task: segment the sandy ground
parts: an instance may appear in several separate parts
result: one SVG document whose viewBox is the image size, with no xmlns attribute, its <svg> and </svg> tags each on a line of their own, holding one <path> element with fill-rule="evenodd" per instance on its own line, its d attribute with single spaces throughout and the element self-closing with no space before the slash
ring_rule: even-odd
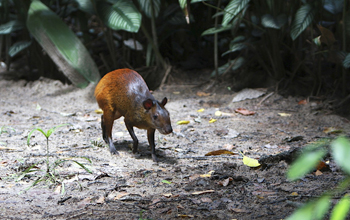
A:
<svg viewBox="0 0 350 220">
<path fill-rule="evenodd" d="M 91 96 L 91 88 L 78 89 L 55 80 L 43 79 L 33 82 L 0 80 L 0 148 L 0 219 L 176 219 L 180 218 L 203 219 L 283 219 L 292 213 L 300 203 L 318 196 L 325 190 L 336 186 L 343 177 L 342 173 L 334 166 L 320 175 L 310 174 L 294 183 L 286 179 L 285 173 L 289 165 L 282 160 L 263 168 L 250 168 L 242 163 L 242 157 L 236 152 L 241 151 L 247 156 L 258 159 L 265 155 L 273 155 L 297 147 L 303 147 L 308 143 L 324 137 L 336 137 L 324 132 L 325 128 L 333 127 L 340 128 L 346 136 L 350 134 L 350 125 L 347 119 L 332 114 L 323 100 L 310 100 L 305 104 L 297 104 L 306 97 L 283 97 L 275 93 L 264 100 L 264 97 L 232 103 L 235 92 L 231 91 L 203 94 L 200 88 L 189 85 L 168 85 L 161 91 L 155 91 L 154 95 L 159 101 L 166 95 L 169 100 L 166 106 L 171 116 L 174 133 L 166 136 L 156 132 L 158 163 L 153 163 L 147 142 L 146 131 L 136 129 L 136 134 L 139 140 L 140 157 L 133 156 L 130 149 L 132 141 L 125 127 L 122 119 L 115 121 L 113 133 L 114 143 L 121 156 L 110 155 L 108 148 L 102 141 L 100 123 L 100 115 L 94 111 L 99 108 Z M 46 138 L 36 130 L 32 135 L 29 147 L 26 140 L 32 128 L 40 128 L 46 131 L 55 126 L 67 123 L 71 125 L 58 128 L 49 138 L 50 164 L 59 159 L 67 158 L 78 161 L 90 169 L 92 173 L 86 171 L 72 162 L 66 162 L 56 168 L 56 183 L 42 182 L 26 191 L 44 172 L 40 171 L 32 172 L 17 180 L 22 171 L 34 164 L 39 163 L 33 168 L 46 170 Z M 234 155 L 204 156 L 209 152 L 228 148 Z M 256 114 L 247 116 L 234 112 L 238 108 L 246 108 Z M 177 125 L 179 120 L 189 120 L 189 124 Z M 217 110 L 226 113 L 220 116 L 214 116 Z M 203 113 L 196 111 L 204 107 Z M 215 123 L 208 123 L 212 119 L 216 119 Z M 282 116 L 278 113 L 289 113 Z"/>
</svg>

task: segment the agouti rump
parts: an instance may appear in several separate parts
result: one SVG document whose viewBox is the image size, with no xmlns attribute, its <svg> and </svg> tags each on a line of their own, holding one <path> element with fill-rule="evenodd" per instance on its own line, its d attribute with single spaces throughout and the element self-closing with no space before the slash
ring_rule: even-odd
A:
<svg viewBox="0 0 350 220">
<path fill-rule="evenodd" d="M 133 140 L 133 153 L 138 152 L 138 140 L 134 132 L 133 127 L 147 130 L 148 141 L 151 148 L 152 159 L 156 162 L 154 136 L 156 128 L 161 134 L 167 134 L 172 133 L 172 128 L 169 113 L 165 108 L 167 101 L 166 97 L 160 102 L 156 101 L 152 94 L 150 92 L 144 80 L 137 72 L 130 69 L 119 69 L 108 73 L 100 80 L 95 89 L 95 96 L 99 106 L 103 110 L 103 114 L 101 117 L 101 123 L 103 139 L 109 146 L 111 153 L 118 154 L 112 140 L 112 130 L 114 121 L 124 115 L 124 121 L 127 129 Z"/>
</svg>

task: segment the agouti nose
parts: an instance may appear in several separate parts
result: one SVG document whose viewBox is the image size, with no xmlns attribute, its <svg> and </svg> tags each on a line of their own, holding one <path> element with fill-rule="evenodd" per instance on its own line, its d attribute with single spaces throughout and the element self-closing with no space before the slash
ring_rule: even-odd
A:
<svg viewBox="0 0 350 220">
<path fill-rule="evenodd" d="M 162 129 L 164 131 L 161 133 L 165 134 L 169 134 L 173 132 L 172 126 L 170 125 L 167 126 Z"/>
</svg>

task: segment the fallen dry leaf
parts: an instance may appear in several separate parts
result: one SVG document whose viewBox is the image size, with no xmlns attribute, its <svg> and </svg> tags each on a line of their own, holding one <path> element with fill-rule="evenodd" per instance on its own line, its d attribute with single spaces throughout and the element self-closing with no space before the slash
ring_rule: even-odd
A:
<svg viewBox="0 0 350 220">
<path fill-rule="evenodd" d="M 329 164 L 325 163 L 327 162 L 321 161 L 320 161 L 316 168 L 318 170 L 323 171 L 321 170 L 325 171 L 323 170 L 329 170 Z"/>
<path fill-rule="evenodd" d="M 103 110 L 101 109 L 96 109 L 94 112 L 98 114 L 103 114 Z"/>
<path fill-rule="evenodd" d="M 196 96 L 203 97 L 210 96 L 211 94 L 210 93 L 200 92 L 200 91 L 196 93 L 198 95 Z"/>
<path fill-rule="evenodd" d="M 217 117 L 222 116 L 222 112 L 220 111 L 216 111 L 215 114 L 215 116 L 219 116 Z"/>
<path fill-rule="evenodd" d="M 237 113 L 241 113 L 240 114 L 248 116 L 246 115 L 254 115 L 255 113 L 256 112 L 252 111 L 242 108 L 238 108 L 234 111 Z"/>
<path fill-rule="evenodd" d="M 204 112 L 204 110 L 206 109 L 202 108 L 198 110 L 196 111 L 198 112 Z"/>
<path fill-rule="evenodd" d="M 240 153 L 243 157 L 243 163 L 248 166 L 251 167 L 257 167 L 261 165 L 258 161 L 257 159 L 250 158 L 246 156 L 241 152 L 239 151 Z"/>
<path fill-rule="evenodd" d="M 213 156 L 227 154 L 231 155 L 235 155 L 236 154 L 232 152 L 227 150 L 215 150 L 217 151 L 212 151 L 204 155 L 207 156 Z"/>
<path fill-rule="evenodd" d="M 206 178 L 211 177 L 211 175 L 216 171 L 212 170 L 210 171 L 206 174 L 199 175 L 201 176 L 199 177 Z"/>
<path fill-rule="evenodd" d="M 209 123 L 213 123 L 217 121 L 216 119 L 211 119 L 210 118 Z"/>
<path fill-rule="evenodd" d="M 206 190 L 204 191 L 197 191 L 190 194 L 195 195 L 200 195 L 208 193 L 212 193 L 216 191 L 214 190 Z"/>
<path fill-rule="evenodd" d="M 340 133 L 343 131 L 341 129 L 334 127 L 327 127 L 329 128 L 325 128 L 323 131 L 324 133 L 329 134 L 335 134 Z"/>
<path fill-rule="evenodd" d="M 173 195 L 171 193 L 167 193 L 162 195 L 165 196 L 163 197 L 169 198 Z"/>
<path fill-rule="evenodd" d="M 194 216 L 192 215 L 178 214 L 178 217 L 183 218 L 194 218 Z"/>
<path fill-rule="evenodd" d="M 298 196 L 298 193 L 297 192 L 293 192 L 289 195 L 292 196 Z"/>
<path fill-rule="evenodd" d="M 226 186 L 230 183 L 229 182 L 233 180 L 233 179 L 234 178 L 230 177 L 228 178 L 227 178 L 223 180 L 218 182 L 217 184 L 221 185 L 222 186 Z"/>
<path fill-rule="evenodd" d="M 279 116 L 284 117 L 289 117 L 293 114 L 287 113 L 278 113 Z"/>
<path fill-rule="evenodd" d="M 298 103 L 298 105 L 303 105 L 307 104 L 307 100 L 305 98 L 304 100 L 300 100 Z"/>
<path fill-rule="evenodd" d="M 187 124 L 191 122 L 187 120 L 186 120 L 181 120 L 177 122 L 178 125 Z"/>
<path fill-rule="evenodd" d="M 323 174 L 320 170 L 316 170 L 315 175 L 318 176 L 323 175 Z"/>
</svg>

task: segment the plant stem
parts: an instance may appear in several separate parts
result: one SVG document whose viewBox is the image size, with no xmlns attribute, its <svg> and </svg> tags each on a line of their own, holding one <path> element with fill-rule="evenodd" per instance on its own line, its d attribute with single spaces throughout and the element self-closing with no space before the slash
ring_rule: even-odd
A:
<svg viewBox="0 0 350 220">
<path fill-rule="evenodd" d="M 49 167 L 49 139 L 47 136 L 47 148 L 46 149 L 47 153 L 46 151 L 47 155 L 47 162 L 46 160 L 47 166 L 47 172 L 46 170 L 47 174 L 50 172 Z"/>
<path fill-rule="evenodd" d="M 217 83 L 219 78 L 218 63 L 218 33 L 215 33 L 214 36 L 214 60 L 215 72 L 215 76 Z M 218 3 L 216 12 L 217 14 L 220 9 L 220 6 L 221 0 L 219 0 Z M 218 24 L 218 16 L 216 16 L 215 19 L 215 28 L 217 28 Z"/>
</svg>

